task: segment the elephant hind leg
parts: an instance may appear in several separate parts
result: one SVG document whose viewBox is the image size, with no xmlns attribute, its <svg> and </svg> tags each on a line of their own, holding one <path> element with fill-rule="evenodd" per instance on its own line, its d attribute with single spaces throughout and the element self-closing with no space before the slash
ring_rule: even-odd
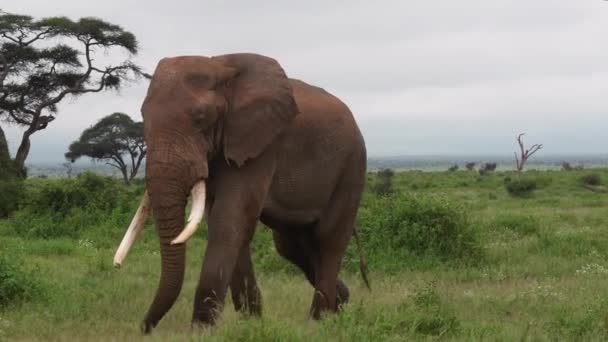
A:
<svg viewBox="0 0 608 342">
<path fill-rule="evenodd" d="M 262 296 L 257 284 L 253 267 L 250 250 L 249 246 L 245 246 L 240 252 L 231 280 L 230 289 L 235 310 L 254 316 L 261 316 L 262 312 Z"/>
<path fill-rule="evenodd" d="M 343 181 L 336 189 L 329 204 L 324 210 L 315 230 L 315 235 L 318 240 L 319 259 L 314 282 L 315 291 L 310 311 L 312 319 L 319 319 L 323 311 L 337 312 L 342 304 L 346 303 L 349 298 L 348 289 L 343 282 L 338 279 L 338 275 L 345 252 L 353 233 L 355 220 L 361 196 L 362 184 Z M 353 179 L 347 176 L 343 179 Z"/>
<path fill-rule="evenodd" d="M 320 258 L 319 245 L 318 241 L 314 235 L 313 229 L 302 230 L 302 227 L 294 227 L 291 229 L 284 229 L 280 231 L 273 230 L 273 237 L 276 248 L 279 254 L 302 270 L 310 284 L 315 288 L 316 280 L 316 276 L 320 268 Z M 338 279 L 336 284 L 337 302 L 338 307 L 348 302 L 350 294 L 348 288 L 344 282 Z"/>
<path fill-rule="evenodd" d="M 290 230 L 273 231 L 273 237 L 277 251 L 283 257 L 301 269 L 310 283 L 314 286 L 315 280 L 315 273 L 318 261 L 318 244 L 315 240 L 311 230 L 301 231 L 295 228 Z"/>
</svg>

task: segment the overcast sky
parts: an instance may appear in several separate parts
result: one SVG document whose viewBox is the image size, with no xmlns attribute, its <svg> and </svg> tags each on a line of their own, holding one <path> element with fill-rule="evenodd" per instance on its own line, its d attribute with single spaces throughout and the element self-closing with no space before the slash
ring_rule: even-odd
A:
<svg viewBox="0 0 608 342">
<path fill-rule="evenodd" d="M 288 75 L 322 87 L 338 96 L 349 105 L 362 129 L 370 156 L 433 154 L 511 154 L 515 147 L 515 134 L 525 131 L 529 143 L 545 143 L 545 154 L 608 153 L 608 0 L 533 0 L 337 1 L 317 0 L 295 1 L 165 1 L 106 0 L 102 1 L 64 0 L 20 0 L 0 3 L 4 11 L 40 17 L 62 15 L 75 19 L 85 16 L 95 16 L 122 26 L 136 35 L 142 48 L 134 60 L 151 72 L 160 58 L 185 54 L 212 55 L 237 52 L 256 52 L 274 57 L 282 64 Z M 69 143 L 101 117 L 119 111 L 141 120 L 139 110 L 148 82 L 142 81 L 117 93 L 91 94 L 61 104 L 59 116 L 48 129 L 34 134 L 29 162 L 61 161 Z M 21 133 L 20 128 L 8 127 L 7 132 L 13 155 Z"/>
</svg>

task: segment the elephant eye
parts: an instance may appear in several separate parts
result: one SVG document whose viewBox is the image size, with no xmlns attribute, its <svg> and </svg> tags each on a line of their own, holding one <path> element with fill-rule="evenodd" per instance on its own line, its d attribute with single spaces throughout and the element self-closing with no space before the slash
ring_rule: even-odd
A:
<svg viewBox="0 0 608 342">
<path fill-rule="evenodd" d="M 211 78 L 209 75 L 196 73 L 193 73 L 186 76 L 186 80 L 187 84 L 194 88 L 199 89 L 204 89 L 208 88 L 213 85 L 211 84 L 213 83 Z"/>
<path fill-rule="evenodd" d="M 215 106 L 210 105 L 206 106 L 198 106 L 192 109 L 191 112 L 192 119 L 196 127 L 201 131 L 205 131 L 209 129 L 214 123 L 217 119 L 218 115 L 218 110 Z"/>
</svg>

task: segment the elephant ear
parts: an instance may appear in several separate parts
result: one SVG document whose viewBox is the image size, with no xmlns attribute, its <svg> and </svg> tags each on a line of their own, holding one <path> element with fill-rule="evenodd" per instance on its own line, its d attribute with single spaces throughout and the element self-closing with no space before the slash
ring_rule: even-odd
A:
<svg viewBox="0 0 608 342">
<path fill-rule="evenodd" d="M 231 54 L 214 57 L 225 65 L 237 70 L 237 74 L 228 84 L 228 92 L 230 107 L 226 114 L 224 125 L 223 142 L 225 159 L 234 161 L 240 168 L 246 160 L 258 156 L 275 139 L 285 130 L 299 111 L 288 79 L 284 71 L 277 61 L 271 58 L 255 54 Z"/>
</svg>

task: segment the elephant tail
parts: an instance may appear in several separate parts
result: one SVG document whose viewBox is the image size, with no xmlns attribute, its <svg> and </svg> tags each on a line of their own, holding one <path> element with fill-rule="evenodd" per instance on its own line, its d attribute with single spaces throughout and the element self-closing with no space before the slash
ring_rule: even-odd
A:
<svg viewBox="0 0 608 342">
<path fill-rule="evenodd" d="M 356 243 L 359 256 L 360 266 L 360 271 L 364 282 L 367 288 L 371 291 L 371 288 L 367 273 L 368 264 L 363 249 L 362 245 L 357 232 L 356 226 L 353 230 L 353 234 Z"/>
</svg>

